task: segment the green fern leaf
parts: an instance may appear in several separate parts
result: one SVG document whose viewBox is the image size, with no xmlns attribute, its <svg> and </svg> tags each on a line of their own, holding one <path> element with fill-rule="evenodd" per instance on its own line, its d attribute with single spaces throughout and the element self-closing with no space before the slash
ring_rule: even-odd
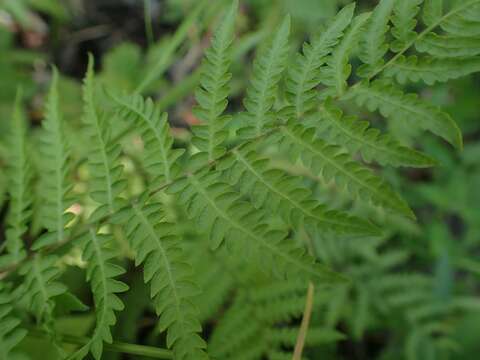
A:
<svg viewBox="0 0 480 360">
<path fill-rule="evenodd" d="M 111 97 L 119 108 L 119 114 L 129 122 L 135 122 L 138 130 L 142 137 L 145 149 L 144 162 L 145 168 L 152 178 L 149 183 L 152 188 L 159 187 L 172 181 L 175 177 L 179 175 L 180 167 L 177 163 L 178 158 L 183 154 L 184 149 L 172 149 L 173 139 L 167 119 L 167 113 L 162 113 L 158 107 L 151 99 L 144 100 L 140 95 L 119 97 L 111 94 Z"/>
<path fill-rule="evenodd" d="M 305 114 L 310 113 L 315 107 L 317 103 L 317 91 L 314 89 L 320 84 L 320 68 L 326 62 L 327 57 L 338 43 L 353 16 L 355 4 L 350 4 L 342 9 L 330 22 L 326 28 L 312 39 L 311 44 L 307 43 L 303 43 L 303 54 L 297 54 L 295 62 L 289 69 L 288 76 L 286 82 L 287 98 L 294 109 L 295 114 L 297 118 L 301 118 Z"/>
<path fill-rule="evenodd" d="M 31 217 L 32 213 L 32 191 L 31 186 L 33 176 L 27 146 L 27 131 L 25 121 L 25 116 L 21 107 L 21 95 L 18 91 L 10 128 L 9 145 L 10 152 L 8 162 L 8 176 L 9 180 L 8 192 L 10 199 L 9 211 L 7 217 L 7 224 L 5 245 L 8 253 L 0 258 L 0 263 L 4 265 L 17 263 L 25 258 L 26 254 L 25 247 L 22 237 L 27 230 L 27 223 Z"/>
<path fill-rule="evenodd" d="M 313 172 L 321 175 L 327 181 L 335 180 L 339 187 L 348 189 L 352 194 L 360 197 L 360 199 L 370 201 L 374 204 L 403 214 L 408 217 L 414 218 L 415 216 L 408 206 L 383 180 L 376 176 L 368 169 L 353 161 L 348 153 L 344 152 L 341 147 L 329 144 L 316 137 L 314 128 L 307 128 L 290 120 L 287 126 L 281 127 L 281 132 L 272 136 L 272 140 L 294 161 L 301 159 L 304 165 L 313 170 Z"/>
<path fill-rule="evenodd" d="M 391 49 L 395 52 L 401 51 L 411 42 L 417 37 L 417 33 L 414 30 L 417 24 L 416 17 L 420 9 L 420 5 L 424 0 L 402 0 L 400 1 L 396 1 L 394 8 L 394 14 L 392 18 L 392 22 L 394 26 L 392 30 L 392 34 L 396 40 L 392 42 Z"/>
<path fill-rule="evenodd" d="M 273 107 L 277 93 L 277 87 L 279 82 L 286 67 L 289 52 L 288 41 L 290 30 L 290 17 L 287 16 L 274 34 L 272 38 L 265 48 L 258 54 L 254 62 L 252 77 L 250 84 L 246 91 L 246 97 L 243 102 L 246 109 L 246 114 L 242 117 L 243 125 L 247 129 L 243 129 L 245 136 L 260 136 L 264 129 L 271 128 L 274 124 L 274 117 L 271 111 Z"/>
<path fill-rule="evenodd" d="M 352 89 L 351 93 L 346 98 L 354 97 L 359 105 L 365 105 L 370 111 L 379 110 L 382 115 L 388 118 L 396 119 L 399 121 L 412 120 L 412 123 L 443 138 L 456 147 L 462 149 L 462 137 L 459 128 L 449 115 L 442 111 L 438 108 L 420 100 L 416 94 L 406 94 L 389 83 L 379 80 L 373 82 L 369 85 L 366 83 L 362 83 Z"/>
<path fill-rule="evenodd" d="M 425 0 L 425 1 L 423 9 L 423 19 L 424 23 L 428 26 L 431 26 L 437 23 L 442 16 L 443 12 L 443 0 Z"/>
<path fill-rule="evenodd" d="M 385 35 L 388 31 L 389 27 L 388 24 L 390 19 L 390 15 L 397 0 L 381 0 L 372 13 L 367 24 L 366 29 L 362 37 L 361 50 L 359 56 L 364 65 L 359 68 L 358 72 L 360 76 L 367 77 L 377 69 L 381 67 L 384 63 L 383 57 L 388 50 L 388 44 L 385 43 Z M 407 1 L 402 1 L 401 3 L 409 2 Z"/>
<path fill-rule="evenodd" d="M 430 33 L 422 38 L 415 42 L 416 49 L 420 52 L 425 52 L 437 58 L 450 58 L 467 57 L 480 55 L 480 38 L 476 37 L 470 37 L 446 35 L 438 35 L 434 33 Z"/>
<path fill-rule="evenodd" d="M 226 125 L 231 117 L 222 114 L 226 108 L 228 103 L 229 83 L 231 76 L 229 70 L 232 59 L 232 49 L 231 45 L 234 38 L 234 27 L 238 5 L 238 1 L 235 0 L 228 11 L 220 25 L 216 30 L 211 43 L 211 47 L 206 51 L 200 83 L 200 87 L 196 90 L 196 98 L 198 105 L 194 110 L 195 115 L 199 118 L 202 124 L 193 127 L 192 131 L 194 135 L 192 142 L 202 153 L 198 156 L 206 157 L 206 160 L 211 161 L 222 155 L 225 151 L 223 144 L 227 137 L 228 133 L 226 129 Z"/>
<path fill-rule="evenodd" d="M 343 280 L 341 276 L 318 264 L 300 248 L 286 238 L 284 231 L 275 229 L 269 226 L 264 219 L 262 212 L 258 211 L 249 203 L 241 200 L 240 195 L 229 185 L 221 181 L 221 174 L 214 172 L 204 172 L 196 176 L 192 174 L 169 187 L 168 192 L 179 195 L 179 200 L 188 210 L 188 217 L 197 221 L 198 228 L 209 236 L 212 248 L 218 248 L 225 239 L 228 246 L 246 254 L 247 258 L 256 264 L 261 264 L 268 271 L 282 277 L 286 276 L 300 275 L 307 278 L 312 278 L 327 282 Z"/>
<path fill-rule="evenodd" d="M 55 306 L 55 302 L 54 298 L 65 293 L 68 289 L 56 279 L 62 274 L 56 263 L 59 259 L 55 256 L 49 256 L 43 257 L 39 254 L 36 254 L 31 261 L 29 261 L 21 267 L 20 274 L 24 275 L 25 279 L 22 285 L 22 297 L 35 316 L 38 324 L 45 324 L 50 332 L 53 327 L 53 313 Z"/>
<path fill-rule="evenodd" d="M 337 211 L 329 211 L 312 198 L 310 190 L 301 185 L 299 179 L 288 175 L 281 170 L 268 168 L 269 160 L 260 156 L 250 145 L 240 150 L 234 150 L 231 157 L 221 162 L 218 169 L 226 169 L 228 181 L 239 186 L 242 193 L 250 197 L 251 201 L 257 209 L 266 208 L 269 212 L 280 214 L 285 221 L 295 229 L 299 228 L 301 224 L 320 232 L 330 231 L 336 234 L 355 236 L 372 236 L 379 235 L 379 230 L 368 222 Z"/>
<path fill-rule="evenodd" d="M 471 1 L 463 1 L 459 2 L 446 14 L 440 19 L 439 18 L 441 28 L 450 35 L 470 37 L 476 37 L 480 36 L 480 0 L 475 0 Z"/>
<path fill-rule="evenodd" d="M 97 233 L 95 230 L 91 229 L 79 240 L 82 245 L 83 249 L 82 259 L 87 263 L 87 279 L 90 283 L 94 298 L 96 318 L 96 325 L 88 343 L 83 346 L 68 358 L 71 359 L 83 359 L 90 351 L 96 360 L 101 359 L 103 351 L 103 342 L 112 343 L 112 338 L 110 327 L 116 323 L 116 317 L 115 312 L 123 310 L 124 306 L 117 294 L 128 290 L 128 286 L 115 278 L 125 272 L 123 268 L 109 261 L 117 256 L 111 248 L 114 242 L 112 235 Z"/>
<path fill-rule="evenodd" d="M 108 214 L 113 214 L 119 205 L 118 200 L 119 196 L 126 187 L 126 181 L 121 177 L 123 168 L 120 162 L 119 158 L 121 151 L 120 145 L 112 143 L 111 138 L 111 129 L 107 120 L 105 114 L 99 114 L 95 105 L 95 84 L 93 66 L 93 58 L 90 54 L 88 68 L 83 87 L 84 115 L 83 119 L 89 139 L 91 145 L 89 149 L 88 158 L 88 163 L 92 177 L 89 193 L 93 200 L 101 204 L 91 216 L 91 222 Z"/>
<path fill-rule="evenodd" d="M 327 101 L 321 109 L 319 114 L 321 119 L 319 125 L 321 137 L 327 139 L 329 142 L 346 147 L 352 154 L 359 152 L 362 154 L 363 159 L 367 162 L 375 161 L 381 165 L 387 165 L 413 167 L 428 167 L 436 165 L 436 161 L 430 157 L 420 152 L 402 145 L 399 143 L 388 134 L 381 134 L 380 130 L 369 127 L 371 125 L 366 121 L 360 121 L 354 116 L 344 116 L 341 110 L 335 107 L 331 101 Z"/>
<path fill-rule="evenodd" d="M 13 306 L 12 305 L 14 301 L 12 293 L 3 281 L 0 281 L 0 323 L 2 324 L 0 328 L 0 360 L 10 360 L 14 358 L 14 353 L 12 352 L 15 348 L 23 339 L 26 335 L 27 331 L 19 327 L 21 321 L 12 314 L 13 310 Z"/>
<path fill-rule="evenodd" d="M 69 230 L 65 228 L 66 224 L 73 218 L 73 214 L 65 211 L 73 204 L 70 194 L 72 186 L 68 180 L 69 170 L 69 151 L 65 136 L 63 121 L 59 108 L 58 81 L 58 74 L 56 69 L 54 69 L 52 82 L 46 103 L 46 112 L 45 119 L 42 124 L 44 133 L 41 139 L 42 167 L 41 179 L 42 183 L 41 188 L 43 198 L 42 223 L 49 232 L 37 240 L 32 248 L 37 249 L 49 244 L 65 242 Z"/>
<path fill-rule="evenodd" d="M 122 210 L 118 215 L 126 225 L 126 233 L 136 254 L 135 259 L 137 265 L 144 263 L 144 276 L 145 282 L 149 282 L 151 287 L 151 293 L 159 319 L 159 327 L 161 331 L 167 330 L 167 344 L 169 348 L 173 347 L 175 359 L 184 360 L 208 359 L 205 350 L 206 344 L 198 334 L 201 330 L 201 325 L 197 318 L 197 311 L 193 303 L 193 297 L 197 295 L 199 290 L 193 281 L 193 274 L 180 240 L 179 236 L 175 234 L 175 225 L 163 221 L 162 210 L 162 203 L 146 202 L 147 196 L 143 196 L 139 201 L 132 206 Z"/>
<path fill-rule="evenodd" d="M 428 85 L 432 85 L 437 82 L 445 82 L 452 79 L 456 79 L 480 71 L 480 57 L 468 58 L 443 59 L 429 58 L 419 58 L 415 56 L 406 57 L 400 56 L 394 64 L 385 70 L 384 75 L 388 77 L 394 77 L 400 84 L 404 84 L 408 82 L 415 82 L 422 81 Z"/>
<path fill-rule="evenodd" d="M 347 85 L 346 81 L 350 75 L 352 67 L 349 63 L 349 59 L 352 52 L 357 46 L 358 40 L 371 14 L 369 13 L 365 13 L 355 17 L 351 23 L 340 43 L 333 51 L 327 61 L 327 66 L 321 68 L 321 83 L 328 87 L 324 92 L 323 97 L 341 95 L 345 92 Z"/>
</svg>

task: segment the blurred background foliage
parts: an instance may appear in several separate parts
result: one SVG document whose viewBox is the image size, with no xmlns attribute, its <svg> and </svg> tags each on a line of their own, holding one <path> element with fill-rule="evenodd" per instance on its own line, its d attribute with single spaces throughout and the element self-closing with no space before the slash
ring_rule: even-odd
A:
<svg viewBox="0 0 480 360">
<path fill-rule="evenodd" d="M 334 294 L 320 291 L 316 294 L 313 326 L 326 326 L 336 331 L 307 349 L 306 355 L 312 359 L 401 359 L 405 353 L 412 359 L 476 359 L 480 350 L 480 315 L 478 303 L 467 303 L 462 295 L 479 295 L 480 250 L 480 75 L 475 75 L 459 80 L 427 87 L 422 84 L 411 85 L 426 98 L 448 111 L 459 124 L 464 134 L 465 146 L 463 152 L 455 152 L 438 139 L 425 134 L 412 134 L 410 129 L 397 122 L 391 130 L 405 143 L 420 143 L 425 151 L 440 160 L 440 165 L 432 169 L 401 170 L 386 168 L 383 175 L 393 182 L 413 208 L 419 219 L 416 223 L 382 214 L 373 214 L 386 230 L 387 236 L 380 241 L 368 241 L 353 244 L 347 241 L 315 239 L 316 254 L 325 262 L 349 274 L 355 280 Z M 106 85 L 130 92 L 138 91 L 156 98 L 164 110 L 168 110 L 177 142 L 183 142 L 189 135 L 184 129 L 197 121 L 190 111 L 194 102 L 192 92 L 199 79 L 199 63 L 220 10 L 228 0 L 0 0 L 0 166 L 7 153 L 3 139 L 17 88 L 20 84 L 27 99 L 27 109 L 33 133 L 41 121 L 43 101 L 50 76 L 50 64 L 55 64 L 61 72 L 62 107 L 79 155 L 84 145 L 75 130 L 79 128 L 81 115 L 80 89 L 89 51 L 95 56 L 99 76 Z M 244 0 L 241 7 L 235 53 L 232 107 L 239 107 L 250 69 L 253 50 L 286 13 L 291 13 L 296 47 L 339 9 L 348 0 Z M 154 341 L 150 334 L 153 318 L 146 316 L 149 296 L 138 296 L 146 291 L 139 274 L 132 271 L 127 274 L 132 291 L 125 296 L 126 307 L 115 330 L 118 339 L 149 344 Z M 139 192 L 142 176 L 135 171 L 135 159 L 139 150 L 134 140 L 124 141 L 127 170 L 131 175 L 131 192 Z M 83 316 L 64 318 L 58 326 L 73 334 L 82 335 L 87 331 L 93 319 Z M 48 343 L 28 337 L 23 347 L 28 352 L 42 353 L 45 359 L 50 358 Z M 331 205 L 342 206 L 343 198 L 336 192 L 320 187 L 316 191 Z M 81 294 L 83 281 L 76 281 L 82 274 L 69 269 L 64 279 L 74 291 Z M 1 217 L 5 215 L 4 193 L 6 184 L 0 171 L 0 193 Z M 376 1 L 358 0 L 360 10 L 372 8 Z M 119 355 L 107 353 L 105 359 L 120 359 Z M 375 115 L 364 115 L 378 125 Z M 81 194 L 82 175 L 80 171 L 78 187 Z M 448 357 L 446 349 L 452 349 L 454 356 Z M 374 211 L 368 208 L 358 208 L 359 212 Z"/>
</svg>

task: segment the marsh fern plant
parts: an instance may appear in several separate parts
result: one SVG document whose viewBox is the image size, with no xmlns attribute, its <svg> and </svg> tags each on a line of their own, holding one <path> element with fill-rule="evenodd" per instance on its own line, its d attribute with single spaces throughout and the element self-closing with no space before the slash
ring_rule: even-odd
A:
<svg viewBox="0 0 480 360">
<path fill-rule="evenodd" d="M 54 345 L 58 359 L 106 358 L 107 350 L 175 360 L 226 359 L 291 359 L 301 345 L 300 325 L 308 324 L 308 302 L 314 298 L 316 322 L 307 329 L 306 347 L 339 341 L 346 336 L 336 327 L 343 318 L 336 305 L 347 302 L 351 291 L 355 291 L 354 335 L 360 337 L 365 328 L 365 315 L 376 305 L 388 312 L 398 308 L 402 317 L 414 323 L 415 332 L 404 339 L 410 358 L 425 337 L 432 348 L 450 349 L 447 331 L 438 324 L 450 313 L 472 305 L 473 300 L 464 299 L 439 312 L 429 301 L 429 276 L 396 273 L 394 268 L 406 260 L 404 253 L 385 251 L 381 218 L 398 217 L 415 221 L 415 214 L 396 186 L 383 178 L 383 168 L 424 168 L 436 166 L 438 161 L 397 136 L 391 127 L 396 124 L 431 133 L 457 150 L 462 150 L 462 134 L 450 115 L 418 94 L 405 90 L 405 84 L 431 84 L 455 79 L 480 70 L 480 0 L 461 0 L 444 7 L 441 0 L 381 0 L 371 12 L 359 13 L 354 3 L 346 6 L 296 51 L 290 41 L 291 21 L 287 15 L 256 52 L 240 111 L 229 103 L 236 38 L 237 1 L 233 1 L 222 16 L 204 56 L 193 112 L 198 121 L 188 129 L 189 137 L 180 141 L 173 135 L 167 114 L 155 100 L 108 86 L 95 74 L 92 56 L 83 83 L 81 128 L 74 130 L 62 109 L 59 74 L 53 69 L 41 130 L 33 132 L 28 125 L 20 92 L 10 121 L 5 172 L 8 180 L 7 213 L 4 219 L 0 264 L 0 359 L 24 359 L 20 343 L 40 334 Z M 123 311 L 137 304 L 129 300 L 128 272 L 141 272 L 148 291 L 144 302 L 157 314 L 153 333 L 157 347 L 118 342 L 114 328 Z M 91 316 L 90 325 L 84 336 L 75 339 L 59 330 L 58 319 L 73 312 Z M 64 279 L 70 268 L 80 269 L 92 295 L 80 299 Z M 140 148 L 134 162 L 128 160 L 131 153 L 126 143 L 133 137 Z M 142 186 L 132 187 L 132 172 L 142 174 Z M 345 206 L 326 200 L 325 192 L 333 192 Z M 424 305 L 429 322 L 413 311 Z M 367 301 L 369 293 L 379 294 L 375 302 Z M 360 267 L 358 256 L 368 260 Z"/>
</svg>

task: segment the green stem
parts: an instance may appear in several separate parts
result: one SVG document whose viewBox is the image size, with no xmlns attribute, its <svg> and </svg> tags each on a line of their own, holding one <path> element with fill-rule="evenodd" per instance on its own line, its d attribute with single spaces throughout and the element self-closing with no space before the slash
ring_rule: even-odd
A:
<svg viewBox="0 0 480 360">
<path fill-rule="evenodd" d="M 152 8 L 151 1 L 153 0 L 144 0 L 144 12 L 145 32 L 148 43 L 148 46 L 151 47 L 154 43 L 154 36 L 152 24 Z"/>
<path fill-rule="evenodd" d="M 110 344 L 104 342 L 104 349 L 107 351 L 121 353 L 158 359 L 173 359 L 173 355 L 170 350 L 157 348 L 149 346 L 120 342 L 114 342 Z M 59 340 L 64 344 L 83 345 L 89 342 L 90 339 L 86 337 L 64 334 L 58 336 Z M 50 337 L 43 331 L 36 329 L 29 329 L 29 335 L 38 338 L 43 338 L 50 339 Z"/>
</svg>

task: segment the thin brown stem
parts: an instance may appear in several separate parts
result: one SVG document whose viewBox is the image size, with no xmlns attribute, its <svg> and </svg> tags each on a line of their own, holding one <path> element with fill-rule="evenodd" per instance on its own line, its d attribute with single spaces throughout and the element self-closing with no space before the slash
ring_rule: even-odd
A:
<svg viewBox="0 0 480 360">
<path fill-rule="evenodd" d="M 295 346 L 293 355 L 292 360 L 301 360 L 304 347 L 308 330 L 312 312 L 314 299 L 314 286 L 311 281 L 308 286 L 305 307 L 301 324 L 297 339 Z"/>
</svg>

